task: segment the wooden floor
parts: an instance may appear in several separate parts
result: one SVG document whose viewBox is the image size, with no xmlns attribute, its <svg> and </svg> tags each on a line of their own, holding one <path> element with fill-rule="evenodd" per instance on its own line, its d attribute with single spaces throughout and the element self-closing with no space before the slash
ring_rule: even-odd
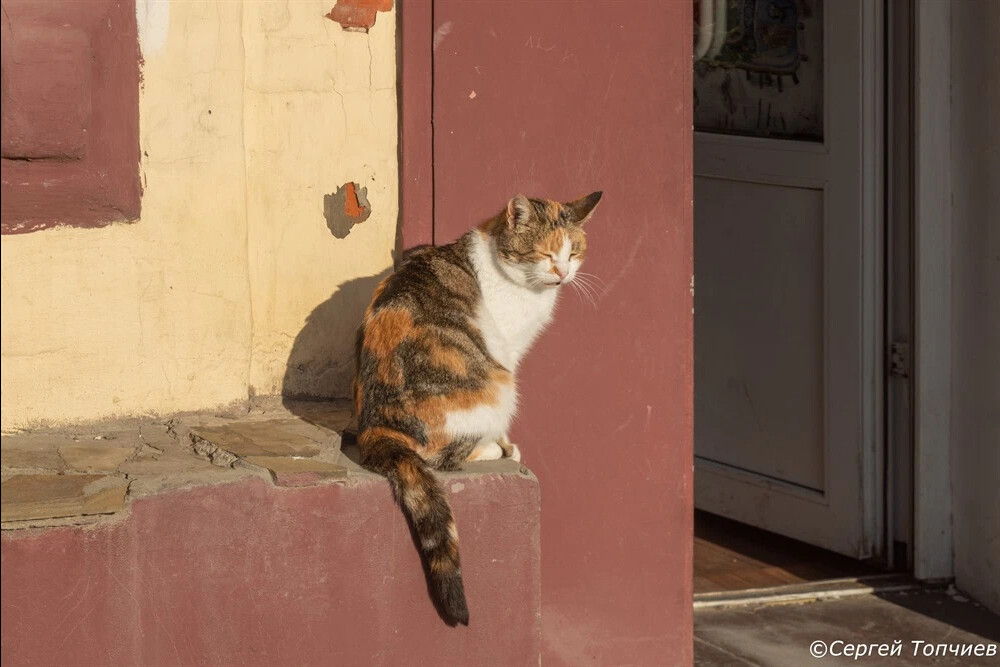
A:
<svg viewBox="0 0 1000 667">
<path fill-rule="evenodd" d="M 878 574 L 882 572 L 869 564 L 702 511 L 695 512 L 694 573 L 694 594 L 769 587 L 810 582 L 827 579 Z"/>
</svg>

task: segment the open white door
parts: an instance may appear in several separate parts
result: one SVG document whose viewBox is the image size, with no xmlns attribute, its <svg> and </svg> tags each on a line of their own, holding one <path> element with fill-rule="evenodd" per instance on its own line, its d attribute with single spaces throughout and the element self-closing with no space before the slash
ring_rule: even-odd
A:
<svg viewBox="0 0 1000 667">
<path fill-rule="evenodd" d="M 696 507 L 861 559 L 880 551 L 881 483 L 881 230 L 882 182 L 881 3 L 868 0 L 744 0 L 730 5 L 727 46 L 713 48 L 715 66 L 696 66 L 695 203 L 695 405 Z"/>
</svg>

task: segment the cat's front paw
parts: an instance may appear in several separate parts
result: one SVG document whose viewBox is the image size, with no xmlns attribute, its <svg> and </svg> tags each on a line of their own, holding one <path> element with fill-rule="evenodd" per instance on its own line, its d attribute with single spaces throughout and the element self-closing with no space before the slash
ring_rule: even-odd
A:
<svg viewBox="0 0 1000 667">
<path fill-rule="evenodd" d="M 470 454 L 467 459 L 468 462 L 495 460 L 503 458 L 506 454 L 501 445 L 495 442 L 485 442 L 477 445 Z"/>
<path fill-rule="evenodd" d="M 503 452 L 503 457 L 512 459 L 513 461 L 520 462 L 521 460 L 521 453 L 519 447 L 515 444 L 507 442 L 503 442 L 499 444 Z"/>
</svg>

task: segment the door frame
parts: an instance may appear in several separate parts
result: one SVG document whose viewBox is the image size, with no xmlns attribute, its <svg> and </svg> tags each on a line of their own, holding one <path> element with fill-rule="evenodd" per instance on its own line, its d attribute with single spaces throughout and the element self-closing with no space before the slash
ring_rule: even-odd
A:
<svg viewBox="0 0 1000 667">
<path fill-rule="evenodd" d="M 951 271 L 951 3 L 934 0 L 914 0 L 913 42 L 913 179 L 914 356 L 913 361 L 914 415 L 914 540 L 913 551 L 914 577 L 925 580 L 947 579 L 953 576 L 951 508 Z"/>
<path fill-rule="evenodd" d="M 399 2 L 397 6 L 397 89 L 398 111 L 399 219 L 395 250 L 397 259 L 403 249 L 434 243 L 434 189 L 433 166 L 434 162 L 433 93 L 433 2 Z"/>
</svg>

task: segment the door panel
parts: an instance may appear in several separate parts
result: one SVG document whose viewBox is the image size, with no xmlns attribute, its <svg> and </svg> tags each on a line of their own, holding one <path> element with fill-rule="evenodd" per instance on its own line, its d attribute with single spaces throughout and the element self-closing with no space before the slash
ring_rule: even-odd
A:
<svg viewBox="0 0 1000 667">
<path fill-rule="evenodd" d="M 766 185 L 701 177 L 695 180 L 695 209 L 700 218 L 695 253 L 698 301 L 696 309 L 696 362 L 698 382 L 695 390 L 699 429 L 698 457 L 821 491 L 824 483 L 822 353 L 823 297 L 822 219 L 823 195 L 821 190 Z"/>
<path fill-rule="evenodd" d="M 759 57 L 733 50 L 746 68 L 746 78 L 765 88 L 763 93 L 745 85 L 727 87 L 728 106 L 714 109 L 715 117 L 728 111 L 746 122 L 749 108 L 761 110 L 760 122 L 725 125 L 716 132 L 695 132 L 695 192 L 696 318 L 695 341 L 696 507 L 856 557 L 867 557 L 880 550 L 879 403 L 880 307 L 881 122 L 880 9 L 878 3 L 849 0 L 825 3 L 787 0 L 768 3 L 745 0 L 745 6 L 777 8 L 778 33 L 749 22 L 745 30 L 760 36 L 784 35 Z M 814 12 L 805 27 L 821 25 L 822 38 L 799 42 L 824 45 L 821 51 L 801 55 L 810 68 L 796 68 L 785 47 L 794 42 L 781 13 L 806 10 Z M 800 78 L 802 86 L 820 86 L 823 108 L 817 113 L 812 94 L 782 98 L 781 80 L 794 91 L 793 71 L 806 78 L 811 71 L 821 83 Z M 810 114 L 823 120 L 808 132 L 783 132 L 774 115 Z M 715 67 L 700 79 L 702 99 L 713 94 L 704 88 L 733 74 Z"/>
</svg>

